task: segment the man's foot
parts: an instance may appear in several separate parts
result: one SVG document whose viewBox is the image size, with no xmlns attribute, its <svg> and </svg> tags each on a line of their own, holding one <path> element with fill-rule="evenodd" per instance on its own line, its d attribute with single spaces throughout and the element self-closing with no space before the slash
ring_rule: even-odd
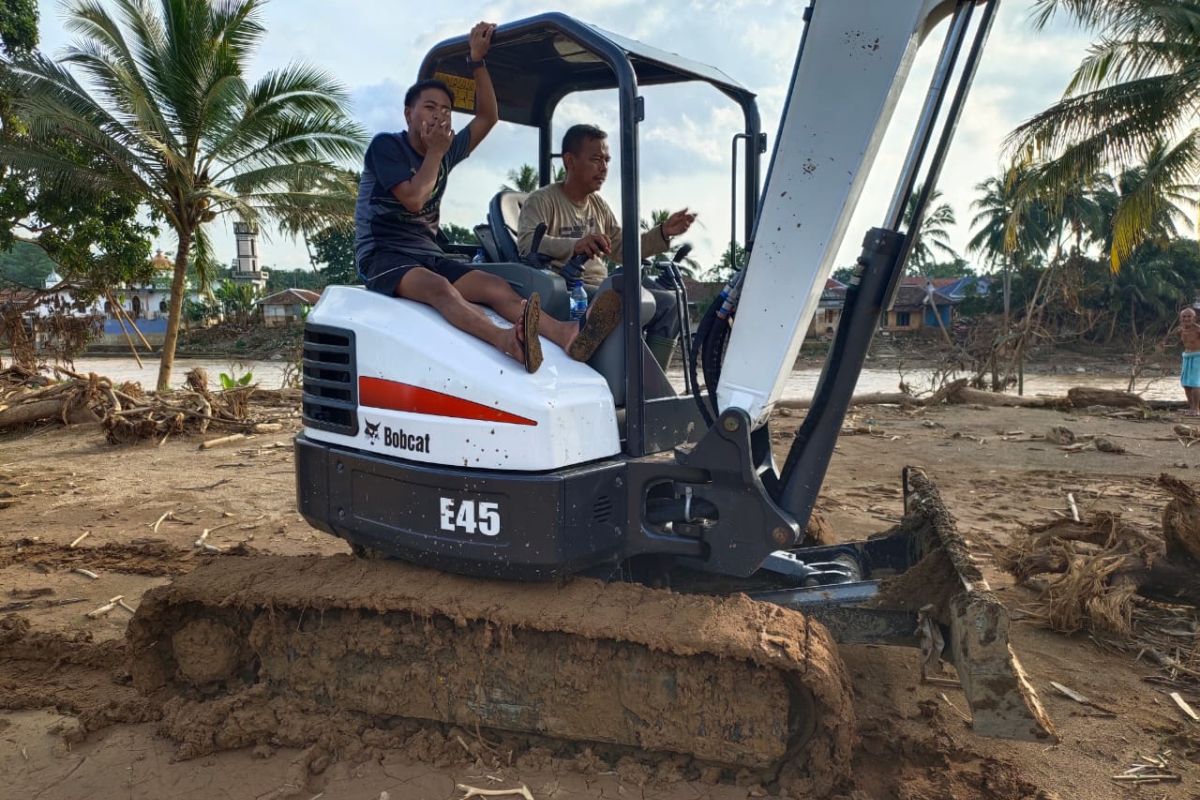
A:
<svg viewBox="0 0 1200 800">
<path fill-rule="evenodd" d="M 517 331 L 518 343 L 522 351 L 522 360 L 528 373 L 534 373 L 539 369 L 543 361 L 543 357 L 539 335 L 540 313 L 540 296 L 535 291 L 525 303 L 522 319 Z"/>
<path fill-rule="evenodd" d="M 584 324 L 579 332 L 567 347 L 567 353 L 574 360 L 585 362 L 589 360 L 603 341 L 616 327 L 620 321 L 622 309 L 622 297 L 610 289 L 597 297 L 588 309 Z"/>
</svg>

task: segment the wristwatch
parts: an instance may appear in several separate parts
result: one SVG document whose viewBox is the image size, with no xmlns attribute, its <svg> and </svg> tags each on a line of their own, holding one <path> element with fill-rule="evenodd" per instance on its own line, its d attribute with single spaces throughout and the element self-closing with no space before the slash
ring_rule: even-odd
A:
<svg viewBox="0 0 1200 800">
<path fill-rule="evenodd" d="M 482 58 L 478 60 L 473 60 L 468 56 L 466 60 L 466 64 L 469 70 L 473 70 L 481 67 L 486 67 L 486 61 Z"/>
</svg>

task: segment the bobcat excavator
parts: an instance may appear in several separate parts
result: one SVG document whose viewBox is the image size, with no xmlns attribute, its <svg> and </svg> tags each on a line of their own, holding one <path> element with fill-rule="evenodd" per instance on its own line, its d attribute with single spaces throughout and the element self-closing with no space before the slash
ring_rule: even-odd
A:
<svg viewBox="0 0 1200 800">
<path fill-rule="evenodd" d="M 979 734 L 1043 739 L 1054 735 L 1008 644 L 1009 617 L 982 578 L 935 489 L 918 469 L 904 471 L 904 520 L 893 530 L 857 541 L 806 546 L 805 532 L 873 333 L 896 290 L 996 14 L 999 0 L 812 0 L 764 187 L 759 163 L 767 148 L 753 95 L 720 72 L 556 13 L 500 26 L 488 58 L 503 120 L 538 128 L 540 180 L 551 180 L 553 111 L 572 91 L 616 90 L 625 286 L 640 286 L 638 133 L 648 112 L 639 86 L 706 83 L 741 107 L 746 127 L 734 136 L 734 208 L 740 193 L 747 262 L 704 315 L 685 360 L 686 389 L 678 394 L 644 345 L 640 327 L 653 303 L 626 291 L 623 326 L 586 365 L 546 342 L 541 371 L 529 375 L 488 345 L 454 329 L 430 307 L 349 287 L 329 287 L 307 319 L 304 335 L 303 431 L 295 440 L 298 509 L 312 525 L 349 542 L 356 556 L 227 558 L 148 593 L 129 629 L 135 684 L 198 700 L 254 690 L 327 709 L 673 753 L 773 777 L 807 776 L 811 790 L 826 788 L 848 767 L 854 736 L 849 684 L 836 643 L 920 647 L 926 664 L 953 663 Z M 772 456 L 770 422 L 920 44 L 944 21 L 945 38 L 884 221 L 866 234 L 819 387 L 781 467 Z M 486 269 L 507 278 L 520 293 L 540 292 L 546 314 L 568 315 L 563 277 L 518 254 L 512 242 L 521 195 L 501 194 L 478 231 Z M 455 108 L 471 111 L 473 97 L 465 36 L 438 44 L 424 60 L 419 77 L 441 77 L 455 90 Z M 918 212 L 903 231 L 904 205 L 919 184 Z M 666 264 L 664 282 L 682 292 L 677 270 Z"/>
</svg>

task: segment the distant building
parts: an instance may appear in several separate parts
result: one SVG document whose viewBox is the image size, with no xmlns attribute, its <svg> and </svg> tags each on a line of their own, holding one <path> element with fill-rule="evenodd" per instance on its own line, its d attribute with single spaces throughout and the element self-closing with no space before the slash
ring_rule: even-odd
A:
<svg viewBox="0 0 1200 800">
<path fill-rule="evenodd" d="M 262 311 L 264 324 L 269 327 L 289 324 L 303 320 L 307 312 L 321 298 L 319 293 L 304 289 L 289 288 L 275 293 L 258 301 Z"/>
<path fill-rule="evenodd" d="M 809 337 L 832 337 L 835 332 L 840 321 L 845 302 L 847 285 L 833 278 L 828 278 L 819 301 L 818 309 L 811 320 L 807 335 Z"/>
<path fill-rule="evenodd" d="M 257 244 L 258 236 L 258 228 L 243 222 L 235 222 L 234 227 L 236 241 L 237 255 L 232 271 L 231 278 L 235 283 L 247 283 L 255 287 L 256 293 L 264 292 L 267 282 L 268 271 L 261 269 Z"/>
</svg>

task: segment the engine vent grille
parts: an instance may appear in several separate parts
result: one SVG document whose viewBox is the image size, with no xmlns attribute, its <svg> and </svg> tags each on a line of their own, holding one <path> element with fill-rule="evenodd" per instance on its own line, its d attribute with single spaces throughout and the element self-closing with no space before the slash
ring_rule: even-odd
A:
<svg viewBox="0 0 1200 800">
<path fill-rule="evenodd" d="M 358 433 L 357 405 L 357 376 L 354 335 L 352 331 L 321 325 L 307 324 L 304 331 L 303 344 L 303 421 L 306 426 L 352 436 Z"/>
<path fill-rule="evenodd" d="M 613 501 L 611 496 L 605 495 L 596 499 L 593 506 L 592 513 L 592 524 L 598 524 L 608 523 L 611 518 L 613 510 Z"/>
</svg>

